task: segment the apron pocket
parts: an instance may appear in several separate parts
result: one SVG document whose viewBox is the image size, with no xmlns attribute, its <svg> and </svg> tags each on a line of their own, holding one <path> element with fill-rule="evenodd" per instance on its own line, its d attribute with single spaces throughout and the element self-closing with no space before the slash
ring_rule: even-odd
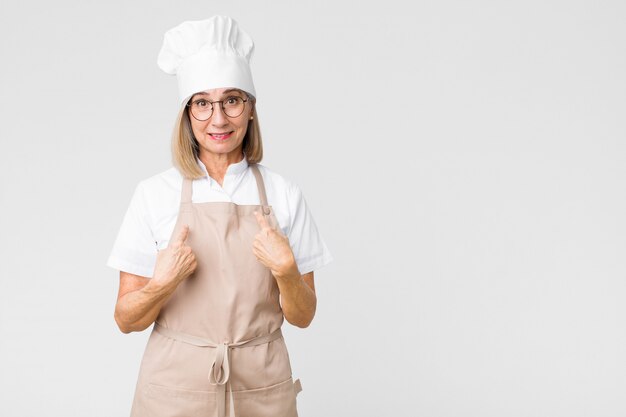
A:
<svg viewBox="0 0 626 417">
<path fill-rule="evenodd" d="M 215 392 L 207 391 L 190 390 L 174 387 L 165 386 L 149 383 L 147 387 L 147 397 L 145 407 L 147 415 L 157 417 L 186 417 L 200 415 L 210 415 L 215 412 L 216 407 L 215 400 Z"/>
<path fill-rule="evenodd" d="M 287 380 L 267 387 L 248 390 L 234 391 L 234 398 L 236 415 L 250 417 L 262 416 L 285 417 L 298 417 L 296 405 L 296 396 L 299 390 L 299 384 L 294 384 L 292 376 Z"/>
</svg>

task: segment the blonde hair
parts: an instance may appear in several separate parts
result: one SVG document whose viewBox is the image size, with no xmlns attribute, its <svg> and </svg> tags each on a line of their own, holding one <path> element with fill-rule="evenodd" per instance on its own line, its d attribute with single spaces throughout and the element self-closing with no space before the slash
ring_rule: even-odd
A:
<svg viewBox="0 0 626 417">
<path fill-rule="evenodd" d="M 189 117 L 188 105 L 183 104 L 176 119 L 172 137 L 172 162 L 183 176 L 192 179 L 200 178 L 205 175 L 197 162 L 199 146 L 193 134 Z M 262 160 L 263 154 L 263 148 L 260 127 L 256 110 L 255 99 L 249 96 L 251 102 L 253 106 L 252 114 L 254 118 L 248 121 L 247 130 L 242 143 L 243 148 L 243 152 L 246 157 L 249 164 L 258 163 Z"/>
</svg>

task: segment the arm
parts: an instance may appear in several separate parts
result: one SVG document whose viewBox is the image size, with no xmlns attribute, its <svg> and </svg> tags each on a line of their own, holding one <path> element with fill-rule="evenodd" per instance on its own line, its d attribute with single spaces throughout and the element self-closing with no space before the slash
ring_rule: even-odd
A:
<svg viewBox="0 0 626 417">
<path fill-rule="evenodd" d="M 314 272 L 312 271 L 300 276 L 296 265 L 291 275 L 281 276 L 276 278 L 280 293 L 282 310 L 286 320 L 293 325 L 302 328 L 308 327 L 314 318 L 317 300 L 314 285 Z"/>
<path fill-rule="evenodd" d="M 271 270 L 273 276 L 276 280 L 282 301 L 281 306 L 285 317 L 289 323 L 302 328 L 307 327 L 314 318 L 317 300 L 314 288 L 314 275 L 313 271 L 303 275 L 300 274 L 295 258 L 287 237 L 278 228 L 272 227 L 260 212 L 254 212 L 261 229 L 257 234 L 253 243 L 253 252 L 259 261 Z"/>
<path fill-rule="evenodd" d="M 135 331 L 142 331 L 151 325 L 156 319 L 160 311 L 162 306 L 177 286 L 168 287 L 161 285 L 149 278 L 120 271 L 120 285 L 114 315 L 115 320 L 118 326 L 123 333 L 129 333 Z"/>
<path fill-rule="evenodd" d="M 133 331 L 142 331 L 152 324 L 157 318 L 162 306 L 181 282 L 193 273 L 197 265 L 194 254 L 191 249 L 185 242 L 189 232 L 189 225 L 184 225 L 178 236 L 166 249 L 159 251 L 157 258 L 153 279 L 120 271 L 120 286 L 114 316 L 116 322 L 123 333 L 129 333 Z"/>
</svg>

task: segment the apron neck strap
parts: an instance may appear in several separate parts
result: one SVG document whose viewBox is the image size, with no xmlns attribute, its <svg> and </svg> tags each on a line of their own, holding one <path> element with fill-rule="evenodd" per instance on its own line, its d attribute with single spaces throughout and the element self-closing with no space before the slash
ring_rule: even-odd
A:
<svg viewBox="0 0 626 417">
<path fill-rule="evenodd" d="M 181 199 L 181 203 L 191 203 L 192 191 L 192 181 L 190 178 L 184 177 L 183 180 Z"/>
<path fill-rule="evenodd" d="M 263 179 L 258 167 L 256 163 L 250 165 L 251 168 L 255 176 L 258 190 L 259 194 L 259 198 L 264 210 L 268 205 L 267 197 Z"/>
</svg>

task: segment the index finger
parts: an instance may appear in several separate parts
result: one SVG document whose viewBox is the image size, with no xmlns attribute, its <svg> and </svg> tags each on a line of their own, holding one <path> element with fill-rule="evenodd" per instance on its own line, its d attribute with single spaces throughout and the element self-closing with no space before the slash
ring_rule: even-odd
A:
<svg viewBox="0 0 626 417">
<path fill-rule="evenodd" d="M 254 212 L 257 219 L 257 221 L 263 230 L 271 228 L 267 220 L 263 214 L 261 214 L 258 210 Z"/>
<path fill-rule="evenodd" d="M 180 245 L 184 244 L 185 241 L 189 234 L 189 227 L 187 224 L 183 225 L 174 243 Z"/>
</svg>

